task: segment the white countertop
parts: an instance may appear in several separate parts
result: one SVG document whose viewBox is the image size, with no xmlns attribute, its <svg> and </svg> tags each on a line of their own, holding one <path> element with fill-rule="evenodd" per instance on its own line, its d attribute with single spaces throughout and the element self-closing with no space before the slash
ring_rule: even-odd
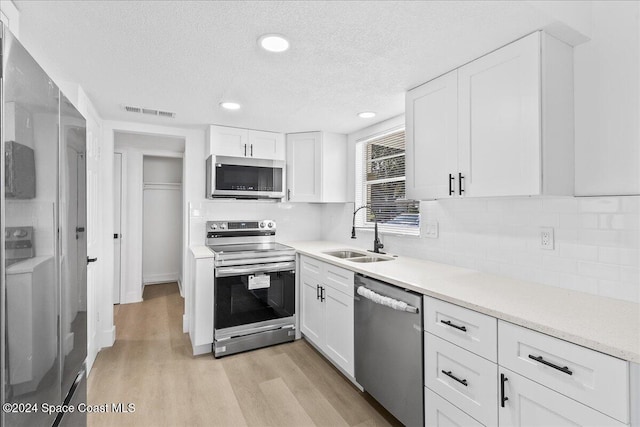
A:
<svg viewBox="0 0 640 427">
<path fill-rule="evenodd" d="M 194 257 L 194 258 L 198 259 L 205 258 L 212 258 L 214 257 L 214 253 L 207 246 L 201 245 L 194 246 L 196 245 L 190 247 L 190 249 Z"/>
<path fill-rule="evenodd" d="M 453 266 L 401 256 L 391 261 L 361 264 L 326 255 L 321 252 L 351 248 L 339 243 L 324 241 L 286 242 L 301 253 L 395 285 L 443 300 L 595 350 L 632 362 L 640 363 L 640 305 L 635 303 L 493 275 Z"/>
</svg>

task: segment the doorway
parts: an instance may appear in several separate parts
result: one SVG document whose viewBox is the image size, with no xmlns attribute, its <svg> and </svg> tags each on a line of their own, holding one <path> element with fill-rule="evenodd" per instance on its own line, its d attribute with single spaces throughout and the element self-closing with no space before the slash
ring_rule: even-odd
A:
<svg viewBox="0 0 640 427">
<path fill-rule="evenodd" d="M 182 265 L 182 159 L 178 158 L 155 156 L 144 156 L 143 162 L 143 285 L 172 282 L 178 282 Z"/>
<path fill-rule="evenodd" d="M 180 287 L 183 275 L 184 237 L 184 222 L 183 213 L 184 201 L 182 185 L 184 172 L 183 167 L 185 139 L 177 137 L 119 131 L 114 131 L 114 272 L 113 304 L 141 303 L 144 285 L 152 283 L 177 282 Z"/>
</svg>

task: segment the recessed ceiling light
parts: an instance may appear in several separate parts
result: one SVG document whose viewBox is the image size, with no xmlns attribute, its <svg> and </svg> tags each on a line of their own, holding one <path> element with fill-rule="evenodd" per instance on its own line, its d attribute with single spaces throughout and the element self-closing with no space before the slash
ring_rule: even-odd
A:
<svg viewBox="0 0 640 427">
<path fill-rule="evenodd" d="M 289 41 L 281 35 L 277 34 L 265 34 L 258 39 L 259 43 L 262 48 L 270 52 L 275 52 L 277 53 L 286 51 L 289 47 Z"/>
<path fill-rule="evenodd" d="M 220 105 L 223 108 L 230 110 L 236 110 L 241 108 L 240 104 L 233 102 L 221 102 Z"/>
<path fill-rule="evenodd" d="M 374 112 L 361 112 L 357 115 L 361 118 L 372 118 L 376 116 L 376 113 Z"/>
</svg>

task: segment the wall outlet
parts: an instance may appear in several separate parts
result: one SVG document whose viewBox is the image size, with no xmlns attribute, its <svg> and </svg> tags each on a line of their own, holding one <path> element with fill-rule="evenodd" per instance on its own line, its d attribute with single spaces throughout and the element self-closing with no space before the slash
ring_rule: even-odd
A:
<svg viewBox="0 0 640 427">
<path fill-rule="evenodd" d="M 540 231 L 540 248 L 548 250 L 554 250 L 554 229 L 550 227 L 543 227 Z"/>
<path fill-rule="evenodd" d="M 426 238 L 434 238 L 432 239 L 438 238 L 438 222 L 436 221 L 427 221 L 424 225 L 423 232 L 423 236 Z"/>
</svg>

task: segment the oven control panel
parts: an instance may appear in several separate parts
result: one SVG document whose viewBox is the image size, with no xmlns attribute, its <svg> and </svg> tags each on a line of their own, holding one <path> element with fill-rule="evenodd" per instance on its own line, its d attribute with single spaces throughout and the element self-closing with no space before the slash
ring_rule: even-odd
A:
<svg viewBox="0 0 640 427">
<path fill-rule="evenodd" d="M 226 232 L 245 231 L 262 232 L 266 231 L 271 232 L 275 232 L 276 228 L 276 222 L 273 220 L 268 220 L 234 221 L 207 221 L 206 226 L 207 232 Z"/>
</svg>

